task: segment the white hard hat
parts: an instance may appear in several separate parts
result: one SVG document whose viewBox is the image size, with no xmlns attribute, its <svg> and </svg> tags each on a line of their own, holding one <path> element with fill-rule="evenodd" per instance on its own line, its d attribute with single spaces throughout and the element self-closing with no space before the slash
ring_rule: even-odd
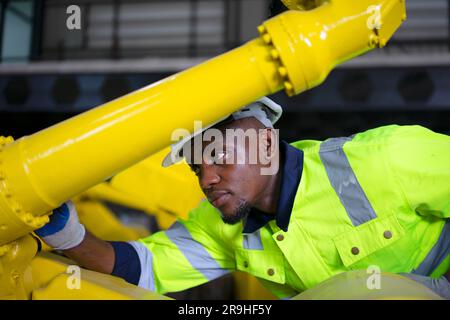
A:
<svg viewBox="0 0 450 320">
<path fill-rule="evenodd" d="M 162 165 L 163 167 L 167 167 L 182 160 L 183 156 L 181 154 L 184 145 L 194 137 L 200 134 L 206 130 L 231 116 L 235 120 L 251 117 L 253 117 L 260 121 L 266 128 L 273 128 L 273 126 L 281 116 L 282 112 L 282 107 L 267 97 L 262 97 L 254 102 L 241 108 L 237 111 L 229 115 L 222 118 L 208 126 L 196 131 L 192 134 L 171 145 L 171 150 L 163 160 Z"/>
</svg>

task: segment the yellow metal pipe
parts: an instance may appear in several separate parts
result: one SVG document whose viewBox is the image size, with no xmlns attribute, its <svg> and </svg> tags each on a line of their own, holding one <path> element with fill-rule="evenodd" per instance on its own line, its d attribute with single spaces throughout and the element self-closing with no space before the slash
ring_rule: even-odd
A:
<svg viewBox="0 0 450 320">
<path fill-rule="evenodd" d="M 194 120 L 201 120 L 205 125 L 220 118 L 262 95 L 275 92 L 281 89 L 282 82 L 276 71 L 276 65 L 270 58 L 267 47 L 261 39 L 256 39 L 232 51 L 193 68 L 175 75 L 32 135 L 18 140 L 5 146 L 0 156 L 1 165 L 0 220 L 3 230 L 0 234 L 0 244 L 10 241 L 46 223 L 46 214 L 66 200 L 91 187 L 132 165 L 170 144 L 172 131 L 176 128 L 193 129 Z"/>
<path fill-rule="evenodd" d="M 32 135 L 13 142 L 3 139 L 0 143 L 0 246 L 41 226 L 48 221 L 47 213 L 68 199 L 93 186 L 170 144 L 172 131 L 177 128 L 185 128 L 192 131 L 194 121 L 199 120 L 207 125 L 260 97 L 279 91 L 284 87 L 288 94 L 295 94 L 320 83 L 336 64 L 370 49 L 371 36 L 378 36 L 379 31 L 395 29 L 401 22 L 401 9 L 391 10 L 387 4 L 391 3 L 393 8 L 401 8 L 402 1 L 397 0 L 360 0 L 356 1 L 331 1 L 314 10 L 303 12 L 286 12 L 266 22 L 260 27 L 261 37 L 251 41 L 238 48 L 190 69 L 172 76 Z M 381 12 L 388 28 L 372 31 L 366 27 L 366 21 L 370 17 L 367 8 L 376 4 L 383 8 Z M 321 36 L 320 30 L 328 32 L 325 37 Z"/>
<path fill-rule="evenodd" d="M 146 212 L 150 212 L 150 208 L 146 204 L 145 199 L 140 199 L 138 196 L 129 194 L 117 189 L 106 183 L 101 183 L 91 188 L 82 194 L 89 199 L 93 199 L 99 201 L 107 201 L 124 206 L 137 210 Z"/>
</svg>

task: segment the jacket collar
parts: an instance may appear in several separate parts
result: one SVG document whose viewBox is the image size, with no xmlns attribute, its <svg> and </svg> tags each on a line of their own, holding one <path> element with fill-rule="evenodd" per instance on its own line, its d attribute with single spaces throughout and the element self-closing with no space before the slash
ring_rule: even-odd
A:
<svg viewBox="0 0 450 320">
<path fill-rule="evenodd" d="M 265 213 L 253 208 L 244 222 L 243 233 L 253 233 L 275 218 L 277 226 L 286 232 L 287 231 L 294 202 L 297 191 L 301 178 L 303 166 L 303 151 L 292 146 L 282 140 L 280 144 L 281 174 L 281 181 L 280 194 L 277 206 L 277 211 L 275 215 Z"/>
</svg>

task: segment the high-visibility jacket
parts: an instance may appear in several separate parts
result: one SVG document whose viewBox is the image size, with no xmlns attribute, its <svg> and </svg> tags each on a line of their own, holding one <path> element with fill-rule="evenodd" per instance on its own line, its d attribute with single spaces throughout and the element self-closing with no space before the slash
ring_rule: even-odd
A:
<svg viewBox="0 0 450 320">
<path fill-rule="evenodd" d="M 334 138 L 323 141 L 298 141 L 291 145 L 304 151 L 303 171 L 294 202 L 287 233 L 280 229 L 273 220 L 252 234 L 242 234 L 243 224 L 227 225 L 222 221 L 219 213 L 207 200 L 191 211 L 188 220 L 179 220 L 168 230 L 131 243 L 138 253 L 141 263 L 139 286 L 161 293 L 178 291 L 201 284 L 235 270 L 247 272 L 257 277 L 279 298 L 290 297 L 342 272 L 377 266 L 383 271 L 395 273 L 413 273 L 438 277 L 448 272 L 450 264 L 450 137 L 419 126 L 401 126 L 393 125 L 366 131 L 347 138 Z"/>
</svg>

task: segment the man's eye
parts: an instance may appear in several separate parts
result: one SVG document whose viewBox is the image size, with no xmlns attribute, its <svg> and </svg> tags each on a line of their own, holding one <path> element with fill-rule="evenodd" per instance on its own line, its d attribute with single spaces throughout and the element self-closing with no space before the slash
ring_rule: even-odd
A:
<svg viewBox="0 0 450 320">
<path fill-rule="evenodd" d="M 231 153 L 230 152 L 226 151 L 222 151 L 217 153 L 213 160 L 215 164 L 225 164 L 228 158 L 229 159 L 231 155 Z"/>
<path fill-rule="evenodd" d="M 225 161 L 227 157 L 227 152 L 218 152 L 213 159 L 214 163 L 217 164 L 223 164 Z"/>
</svg>

